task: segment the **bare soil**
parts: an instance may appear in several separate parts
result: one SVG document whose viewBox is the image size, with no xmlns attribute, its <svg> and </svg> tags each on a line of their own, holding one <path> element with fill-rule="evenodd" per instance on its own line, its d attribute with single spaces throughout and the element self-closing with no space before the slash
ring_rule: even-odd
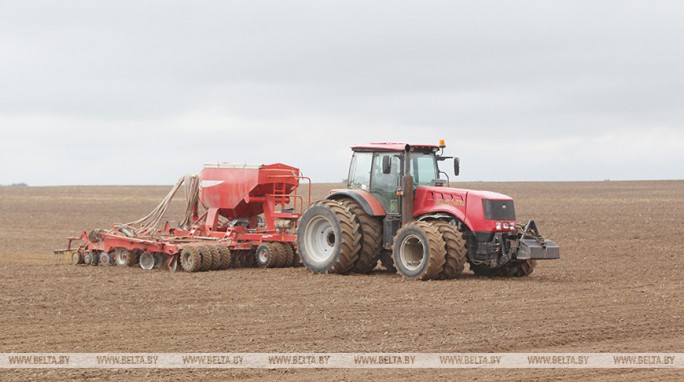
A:
<svg viewBox="0 0 684 382">
<path fill-rule="evenodd" d="M 459 183 L 458 187 L 491 190 L 514 196 L 519 220 L 534 218 L 543 234 L 560 244 L 562 260 L 540 262 L 532 276 L 522 279 L 478 278 L 468 271 L 460 280 L 413 282 L 379 271 L 367 276 L 312 275 L 305 269 L 241 269 L 193 274 L 110 267 L 77 267 L 54 261 L 51 250 L 65 246 L 65 238 L 84 230 L 133 220 L 151 211 L 170 187 L 86 187 L 0 188 L 0 352 L 684 352 L 684 287 L 684 181 L 654 182 L 518 183 Z M 366 380 L 426 379 L 431 380 L 491 379 L 504 380 L 683 380 L 683 372 L 672 370 L 329 370 L 2 370 L 0 380 L 142 379 L 151 380 L 199 379 L 204 380 Z M 332 185 L 314 185 L 314 198 L 321 198 Z"/>
</svg>

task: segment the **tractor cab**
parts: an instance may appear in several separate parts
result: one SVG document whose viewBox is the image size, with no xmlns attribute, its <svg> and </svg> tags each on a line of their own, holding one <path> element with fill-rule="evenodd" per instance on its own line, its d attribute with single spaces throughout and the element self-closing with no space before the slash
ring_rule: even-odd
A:
<svg viewBox="0 0 684 382">
<path fill-rule="evenodd" d="M 406 187 L 402 187 L 402 178 L 407 174 L 406 167 L 411 177 L 411 188 L 414 189 L 420 186 L 442 186 L 449 180 L 440 179 L 440 172 L 437 162 L 447 158 L 438 155 L 441 146 L 429 145 L 409 145 L 398 143 L 375 143 L 367 145 L 352 147 L 353 153 L 349 171 L 347 188 L 366 191 L 373 195 L 382 206 L 388 215 L 401 215 L 401 197 L 404 193 Z"/>
</svg>

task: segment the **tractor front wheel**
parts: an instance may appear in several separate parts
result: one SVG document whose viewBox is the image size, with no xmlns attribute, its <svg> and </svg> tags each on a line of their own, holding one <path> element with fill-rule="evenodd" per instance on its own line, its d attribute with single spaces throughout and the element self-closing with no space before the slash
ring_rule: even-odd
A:
<svg viewBox="0 0 684 382">
<path fill-rule="evenodd" d="M 536 260 L 513 260 L 496 269 L 496 275 L 502 277 L 524 277 L 528 276 L 533 272 L 536 265 Z"/>
<path fill-rule="evenodd" d="M 407 279 L 416 280 L 425 280 L 436 279 L 439 275 L 446 261 L 446 245 L 438 228 L 427 222 L 415 221 L 408 224 L 399 230 L 394 240 L 393 252 L 394 264 L 398 272 Z"/>
</svg>

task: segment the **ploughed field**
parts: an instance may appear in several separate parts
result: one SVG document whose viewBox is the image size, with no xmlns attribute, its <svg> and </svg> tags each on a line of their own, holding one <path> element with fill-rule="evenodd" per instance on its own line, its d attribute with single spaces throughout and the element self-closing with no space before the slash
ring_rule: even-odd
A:
<svg viewBox="0 0 684 382">
<path fill-rule="evenodd" d="M 0 188 L 0 352 L 684 352 L 684 181 L 647 182 L 525 183 L 458 183 L 458 187 L 497 191 L 515 197 L 519 221 L 534 217 L 542 234 L 561 245 L 561 260 L 540 262 L 529 279 L 477 278 L 467 270 L 459 280 L 412 282 L 379 270 L 371 275 L 313 275 L 304 268 L 268 269 L 249 268 L 197 273 L 174 273 L 133 268 L 72 266 L 68 262 L 56 263 L 51 251 L 66 245 L 65 237 L 90 229 L 135 220 L 153 209 L 170 187 L 84 187 Z M 616 380 L 682 380 L 682 372 L 674 370 L 406 370 L 184 370 L 0 370 L 0 380 L 51 379 L 125 379 L 166 380 L 175 378 L 277 380 L 367 379 L 390 380 L 399 378 L 539 380 Z M 323 197 L 333 185 L 314 185 L 314 199 Z M 170 215 L 180 217 L 181 197 Z"/>
</svg>

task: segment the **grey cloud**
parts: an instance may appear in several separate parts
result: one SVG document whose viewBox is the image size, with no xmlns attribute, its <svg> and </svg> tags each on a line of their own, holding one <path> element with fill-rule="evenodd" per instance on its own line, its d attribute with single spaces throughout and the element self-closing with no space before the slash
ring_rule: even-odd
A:
<svg viewBox="0 0 684 382">
<path fill-rule="evenodd" d="M 684 117 L 684 52 L 682 45 L 684 6 L 674 1 L 355 1 L 138 1 L 132 2 L 29 1 L 0 3 L 0 124 L 5 148 L 0 155 L 0 183 L 26 181 L 32 184 L 77 183 L 171 183 L 179 171 L 192 171 L 205 161 L 292 161 L 323 182 L 343 179 L 350 144 L 375 140 L 434 140 L 445 137 L 468 165 L 463 176 L 474 180 L 646 178 L 682 177 L 668 158 L 683 159 L 676 146 L 661 144 L 651 136 L 657 132 L 682 147 L 682 121 Z M 517 164 L 534 172 L 507 172 L 488 167 L 491 151 L 518 157 Z M 137 175 L 114 164 L 139 160 L 145 164 L 146 171 Z M 630 136 L 645 147 L 626 147 Z M 40 169 L 46 161 L 53 167 L 50 176 Z M 636 162 L 636 151 L 643 166 L 625 167 Z"/>
</svg>

